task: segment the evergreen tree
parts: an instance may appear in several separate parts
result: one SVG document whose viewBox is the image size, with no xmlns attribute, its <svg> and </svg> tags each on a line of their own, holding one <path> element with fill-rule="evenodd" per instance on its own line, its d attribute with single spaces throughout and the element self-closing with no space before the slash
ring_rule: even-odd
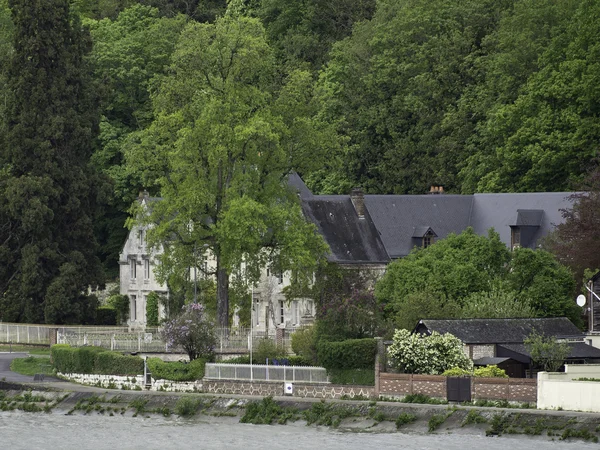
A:
<svg viewBox="0 0 600 450">
<path fill-rule="evenodd" d="M 87 295 L 87 287 L 102 283 L 102 269 L 95 252 L 97 247 L 93 232 L 94 212 L 98 204 L 101 180 L 89 164 L 97 131 L 98 118 L 96 104 L 84 62 L 84 55 L 91 49 L 89 35 L 70 12 L 68 0 L 10 0 L 14 27 L 14 50 L 7 71 L 6 126 L 2 128 L 2 144 L 0 157 L 0 320 L 29 322 L 70 323 L 91 321 L 95 312 L 95 298 Z"/>
</svg>

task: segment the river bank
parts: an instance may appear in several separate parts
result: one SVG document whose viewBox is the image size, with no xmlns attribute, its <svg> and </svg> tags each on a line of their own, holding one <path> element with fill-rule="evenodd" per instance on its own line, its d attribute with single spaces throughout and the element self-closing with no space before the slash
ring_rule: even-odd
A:
<svg viewBox="0 0 600 450">
<path fill-rule="evenodd" d="M 339 432 L 390 434 L 396 433 L 421 435 L 446 434 L 483 437 L 488 436 L 525 436 L 545 441 L 559 441 L 598 442 L 600 435 L 600 415 L 591 413 L 479 407 L 455 405 L 430 405 L 381 401 L 327 400 L 280 397 L 262 399 L 250 396 L 194 394 L 106 390 L 61 383 L 59 387 L 0 382 L 0 411 L 21 411 L 73 416 L 99 416 L 163 420 L 168 422 L 185 418 L 186 423 L 204 423 L 237 424 L 241 422 L 259 424 L 276 424 L 291 426 L 329 427 Z"/>
</svg>

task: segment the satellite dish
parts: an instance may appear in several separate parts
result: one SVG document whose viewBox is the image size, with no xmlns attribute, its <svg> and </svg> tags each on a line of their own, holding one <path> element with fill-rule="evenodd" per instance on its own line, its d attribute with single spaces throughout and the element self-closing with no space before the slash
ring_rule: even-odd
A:
<svg viewBox="0 0 600 450">
<path fill-rule="evenodd" d="M 583 307 L 586 303 L 586 297 L 582 294 L 581 294 L 577 297 L 576 301 L 578 306 Z"/>
</svg>

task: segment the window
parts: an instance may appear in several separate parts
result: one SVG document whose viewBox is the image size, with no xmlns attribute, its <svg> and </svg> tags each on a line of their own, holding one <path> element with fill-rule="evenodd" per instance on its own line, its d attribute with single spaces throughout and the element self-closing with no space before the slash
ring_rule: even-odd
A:
<svg viewBox="0 0 600 450">
<path fill-rule="evenodd" d="M 131 280 L 135 280 L 137 278 L 136 269 L 136 259 L 135 257 L 131 257 L 129 260 L 130 270 L 130 278 Z"/>
<path fill-rule="evenodd" d="M 148 258 L 144 258 L 144 280 L 148 281 L 150 278 L 150 261 Z"/>
<path fill-rule="evenodd" d="M 138 320 L 137 319 L 137 313 L 136 315 L 137 309 L 137 301 L 136 295 L 130 295 L 130 316 L 132 321 Z"/>
<path fill-rule="evenodd" d="M 430 231 L 429 231 L 423 236 L 422 241 L 422 247 L 425 248 L 429 247 L 430 246 L 434 243 L 434 234 Z"/>
<path fill-rule="evenodd" d="M 521 242 L 520 241 L 520 227 L 511 227 L 511 249 L 515 249 L 520 247 Z"/>
<path fill-rule="evenodd" d="M 144 230 L 138 230 L 138 246 L 143 246 L 144 240 Z"/>
<path fill-rule="evenodd" d="M 283 324 L 285 320 L 284 319 L 284 301 L 279 301 L 279 324 Z"/>
<path fill-rule="evenodd" d="M 278 282 L 278 284 L 283 284 L 283 272 L 281 271 L 279 271 L 276 276 L 277 276 Z"/>
<path fill-rule="evenodd" d="M 260 321 L 260 316 L 259 311 L 260 313 L 260 307 L 259 300 L 257 299 L 254 300 L 254 305 L 255 325 L 258 326 Z"/>
</svg>

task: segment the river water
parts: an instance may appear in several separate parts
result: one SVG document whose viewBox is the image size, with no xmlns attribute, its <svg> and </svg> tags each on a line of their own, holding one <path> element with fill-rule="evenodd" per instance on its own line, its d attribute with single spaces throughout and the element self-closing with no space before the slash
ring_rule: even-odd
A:
<svg viewBox="0 0 600 450">
<path fill-rule="evenodd" d="M 231 420 L 202 422 L 197 419 L 192 421 L 174 418 L 165 419 L 158 417 L 149 418 L 116 416 L 112 417 L 91 415 L 87 416 L 15 412 L 0 412 L 0 449 L 110 449 L 247 449 L 284 450 L 307 449 L 313 450 L 328 449 L 352 449 L 369 450 L 373 449 L 464 450 L 471 449 L 502 450 L 512 447 L 519 450 L 598 449 L 598 444 L 579 442 L 555 442 L 521 436 L 493 437 L 458 434 L 429 434 L 425 435 L 394 433 L 363 433 L 341 432 L 325 428 L 308 427 L 298 424 L 278 426 L 239 424 Z"/>
</svg>

